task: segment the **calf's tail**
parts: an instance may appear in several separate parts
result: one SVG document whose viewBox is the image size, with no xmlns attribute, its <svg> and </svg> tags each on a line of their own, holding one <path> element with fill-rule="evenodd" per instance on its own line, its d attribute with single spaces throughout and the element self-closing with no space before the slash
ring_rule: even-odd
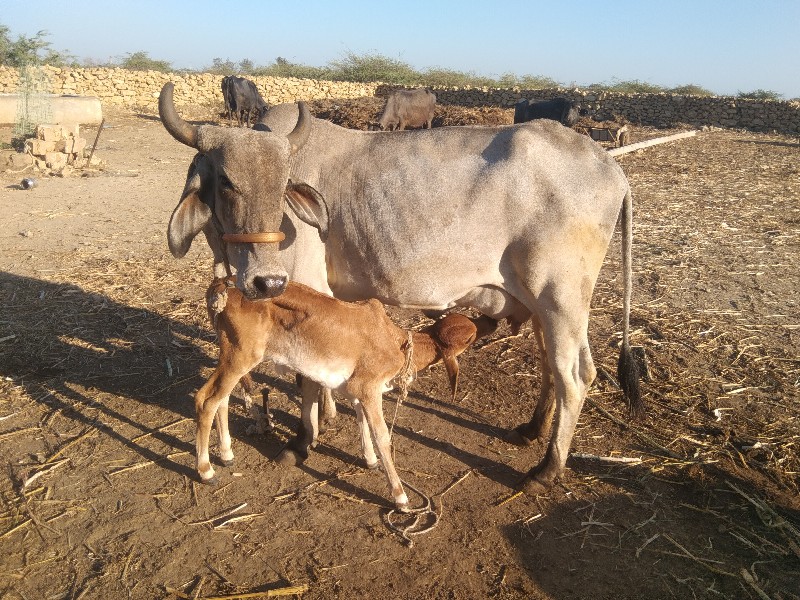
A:
<svg viewBox="0 0 800 600">
<path fill-rule="evenodd" d="M 624 282 L 624 303 L 623 336 L 618 365 L 617 374 L 623 394 L 628 403 L 633 416 L 638 418 L 644 416 L 645 408 L 641 397 L 639 365 L 631 349 L 629 341 L 631 297 L 632 293 L 632 196 L 629 188 L 625 195 L 622 208 L 622 255 Z"/>
</svg>

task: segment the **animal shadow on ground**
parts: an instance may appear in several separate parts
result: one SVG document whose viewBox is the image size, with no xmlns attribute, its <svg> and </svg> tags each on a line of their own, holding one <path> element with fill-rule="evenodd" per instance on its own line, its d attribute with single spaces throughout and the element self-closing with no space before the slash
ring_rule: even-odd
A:
<svg viewBox="0 0 800 600">
<path fill-rule="evenodd" d="M 216 363 L 216 347 L 203 306 L 178 297 L 164 302 L 159 312 L 121 303 L 101 293 L 86 291 L 74 284 L 52 282 L 4 273 L 0 274 L 0 300 L 5 308 L 5 343 L 0 344 L 0 374 L 22 387 L 44 410 L 67 418 L 83 429 L 96 428 L 145 460 L 195 481 L 193 430 L 194 408 L 192 397 Z M 299 425 L 298 406 L 277 406 L 272 409 L 277 432 L 255 437 L 242 435 L 252 423 L 250 416 L 236 406 L 240 401 L 232 395 L 230 417 L 235 453 L 245 443 L 272 460 Z M 512 485 L 521 475 L 514 469 L 459 448 L 457 444 L 416 433 L 413 428 L 399 424 L 393 429 L 399 436 L 451 456 L 469 468 L 479 468 L 504 485 Z M 434 398 L 412 391 L 412 401 L 405 402 L 402 409 L 448 420 L 457 427 L 488 435 L 498 435 L 500 430 L 458 415 L 458 407 L 438 411 Z M 299 403 L 294 383 L 256 372 L 256 382 Z M 360 457 L 338 448 L 323 435 L 316 452 L 350 465 L 362 462 Z M 138 442 L 144 437 L 161 442 L 167 450 L 162 454 Z M 354 413 L 347 402 L 339 402 L 340 419 L 354 420 Z M 174 429 L 156 427 L 171 419 L 183 422 L 183 436 Z M 345 483 L 343 491 L 356 495 L 367 494 L 371 503 L 380 500 Z M 5 458 L 11 462 L 26 454 L 24 443 Z M 12 476 L 20 486 L 27 468 L 13 471 Z M 170 312 L 185 314 L 191 312 L 190 322 L 169 317 Z M 325 478 L 309 463 L 303 469 L 316 477 Z M 388 394 L 385 410 L 388 416 L 392 404 Z"/>
<path fill-rule="evenodd" d="M 598 466 L 598 461 L 569 457 L 570 478 L 555 487 L 562 491 L 538 500 L 539 510 L 500 527 L 515 553 L 515 566 L 525 572 L 518 586 L 534 585 L 531 590 L 542 590 L 558 597 L 602 599 L 746 597 L 796 598 L 796 579 L 800 556 L 794 556 L 790 548 L 796 535 L 790 523 L 799 517 L 796 511 L 786 510 L 787 521 L 750 492 L 750 484 L 707 465 L 678 474 L 666 471 L 656 475 L 648 464 Z M 631 453 L 647 450 L 632 448 Z"/>
</svg>

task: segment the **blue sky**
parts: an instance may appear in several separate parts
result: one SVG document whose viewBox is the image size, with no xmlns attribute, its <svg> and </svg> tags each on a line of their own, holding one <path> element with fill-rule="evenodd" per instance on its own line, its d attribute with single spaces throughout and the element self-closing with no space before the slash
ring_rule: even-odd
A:
<svg viewBox="0 0 800 600">
<path fill-rule="evenodd" d="M 275 1 L 137 0 L 0 0 L 0 22 L 9 28 L 13 36 L 47 30 L 53 48 L 99 62 L 122 58 L 129 53 L 146 50 L 151 58 L 170 61 L 175 68 L 203 68 L 211 65 L 214 57 L 237 62 L 246 58 L 258 65 L 269 65 L 279 56 L 296 63 L 320 67 L 349 53 L 382 55 L 405 62 L 419 70 L 438 67 L 490 76 L 509 73 L 547 76 L 566 85 L 583 85 L 620 80 L 639 80 L 666 87 L 694 83 L 721 95 L 766 88 L 790 98 L 800 97 L 800 0 L 554 0 L 448 1 L 388 0 L 357 1 L 285 0 Z"/>
</svg>

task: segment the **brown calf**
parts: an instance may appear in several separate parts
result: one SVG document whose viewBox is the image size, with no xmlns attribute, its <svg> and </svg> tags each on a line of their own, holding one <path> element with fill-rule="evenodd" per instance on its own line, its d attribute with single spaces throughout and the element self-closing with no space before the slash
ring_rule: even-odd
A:
<svg viewBox="0 0 800 600">
<path fill-rule="evenodd" d="M 398 379 L 406 385 L 416 372 L 444 360 L 454 394 L 458 376 L 457 356 L 469 347 L 477 337 L 494 329 L 496 322 L 485 317 L 473 320 L 459 314 L 450 314 L 420 332 L 408 332 L 396 326 L 387 315 L 382 304 L 377 300 L 349 303 L 321 294 L 306 286 L 292 282 L 280 296 L 264 301 L 248 301 L 227 279 L 215 279 L 207 293 L 209 310 L 219 338 L 220 354 L 218 368 L 195 395 L 197 468 L 201 481 L 210 482 L 214 477 L 208 450 L 212 420 L 216 420 L 220 443 L 220 455 L 224 464 L 231 464 L 233 459 L 228 423 L 228 398 L 237 382 L 265 359 L 340 393 L 354 403 L 361 433 L 362 450 L 368 467 L 376 467 L 378 463 L 370 437 L 374 438 L 396 507 L 400 510 L 408 509 L 408 501 L 391 457 L 389 432 L 382 412 L 382 395 Z M 303 418 L 314 412 L 303 407 Z"/>
</svg>

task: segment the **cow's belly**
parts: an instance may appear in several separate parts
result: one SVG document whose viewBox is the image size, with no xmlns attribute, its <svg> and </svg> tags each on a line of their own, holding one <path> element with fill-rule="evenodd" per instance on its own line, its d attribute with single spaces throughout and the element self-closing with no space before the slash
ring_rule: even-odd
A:
<svg viewBox="0 0 800 600">
<path fill-rule="evenodd" d="M 334 296 L 345 301 L 353 301 L 376 298 L 385 304 L 412 309 L 435 311 L 442 311 L 458 306 L 473 308 L 488 316 L 499 320 L 508 316 L 523 323 L 530 315 L 530 311 L 508 290 L 502 286 L 500 275 L 488 269 L 483 272 L 479 269 L 472 271 L 454 266 L 443 271 L 434 271 L 430 269 L 421 269 L 394 270 L 391 275 L 378 276 L 365 270 L 351 270 L 338 277 L 335 269 L 329 271 L 329 283 Z"/>
</svg>

